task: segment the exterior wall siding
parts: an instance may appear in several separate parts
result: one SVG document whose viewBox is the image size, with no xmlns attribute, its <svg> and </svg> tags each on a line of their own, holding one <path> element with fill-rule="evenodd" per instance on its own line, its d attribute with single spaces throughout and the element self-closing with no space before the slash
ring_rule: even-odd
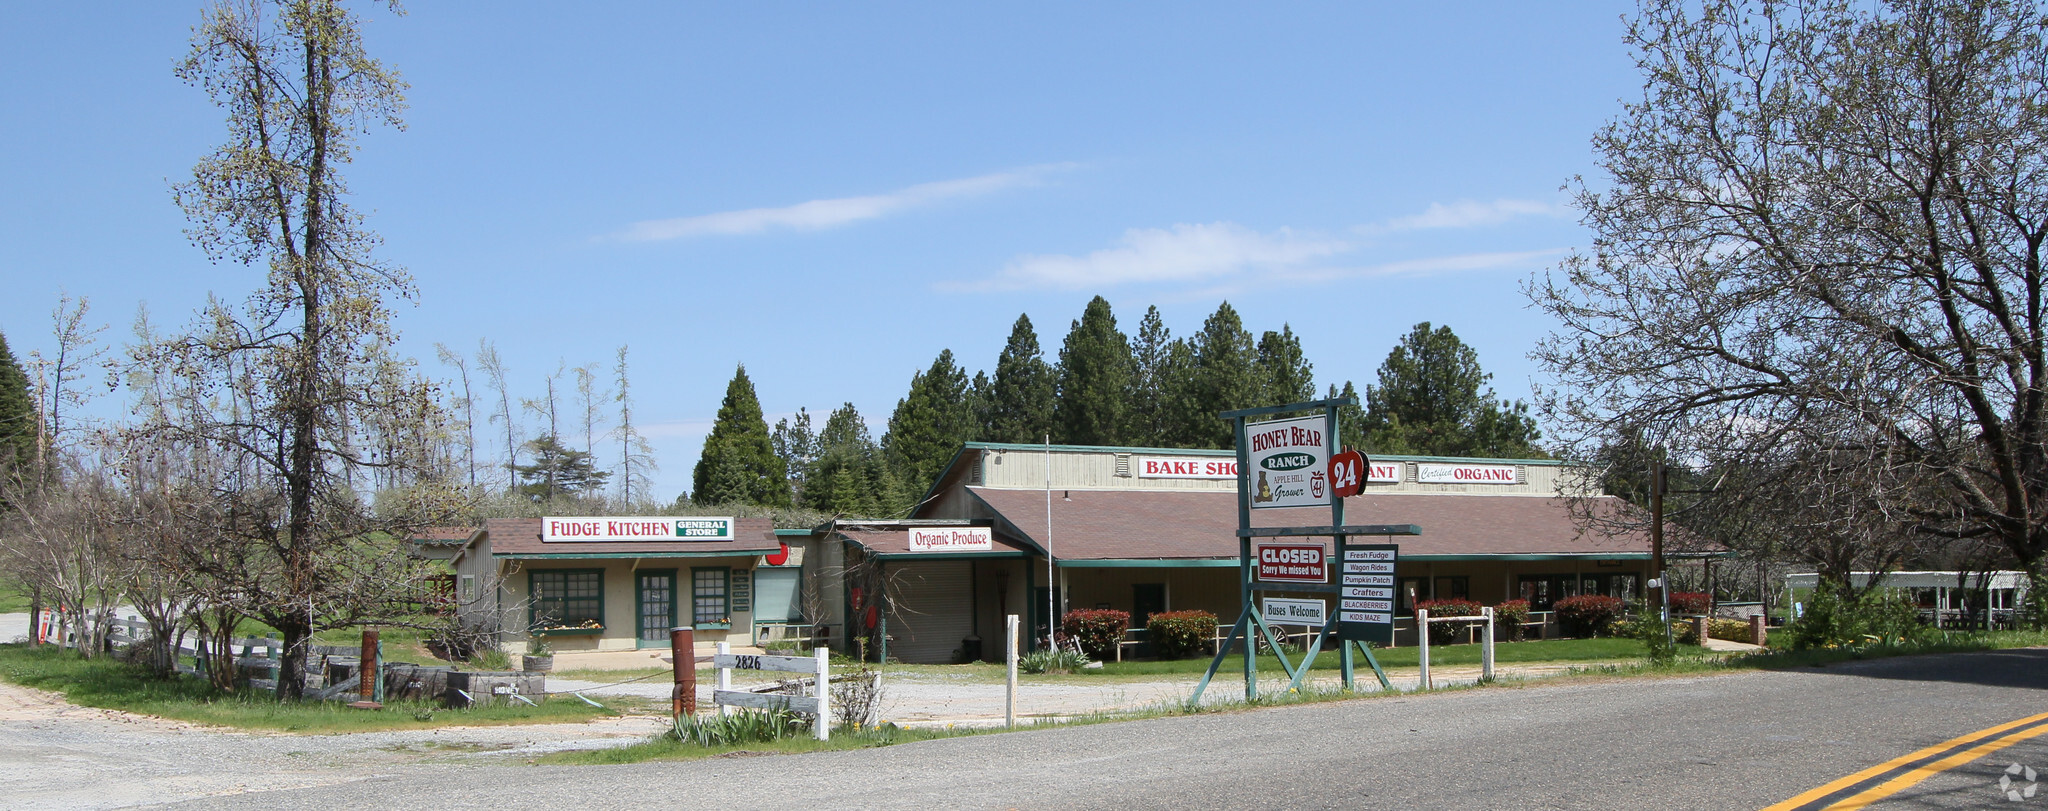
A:
<svg viewBox="0 0 2048 811">
<path fill-rule="evenodd" d="M 1104 450 L 1061 450 L 1057 447 L 1050 453 L 1051 489 L 1235 492 L 1235 479 L 1190 479 L 1148 478 L 1137 475 L 1139 458 L 1175 458 L 1208 461 L 1233 459 L 1233 453 L 1210 451 L 1113 452 Z M 1521 469 L 1521 484 L 1425 484 L 1416 482 L 1416 465 L 1439 461 L 1428 457 L 1385 456 L 1374 460 L 1401 463 L 1401 483 L 1368 483 L 1367 492 L 1410 493 L 1461 493 L 1550 496 L 1576 490 L 1577 480 L 1566 463 L 1547 460 L 1502 460 Z M 979 467 L 981 486 L 1006 489 L 1038 489 L 1046 487 L 1047 453 L 1035 451 L 982 449 L 964 463 Z M 949 509 L 944 503 L 959 489 L 951 488 L 928 515 L 932 517 L 967 517 L 939 511 Z M 1117 475 L 1120 459 L 1130 475 Z"/>
</svg>

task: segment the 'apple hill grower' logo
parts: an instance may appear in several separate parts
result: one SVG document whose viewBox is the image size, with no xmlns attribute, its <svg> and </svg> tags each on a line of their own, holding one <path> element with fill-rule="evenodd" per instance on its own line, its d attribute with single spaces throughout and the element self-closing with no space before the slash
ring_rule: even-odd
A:
<svg viewBox="0 0 2048 811">
<path fill-rule="evenodd" d="M 1302 469 L 1315 464 L 1317 458 L 1311 454 L 1301 453 L 1279 453 L 1260 460 L 1260 466 L 1270 470 L 1279 471 L 1289 471 Z"/>
</svg>

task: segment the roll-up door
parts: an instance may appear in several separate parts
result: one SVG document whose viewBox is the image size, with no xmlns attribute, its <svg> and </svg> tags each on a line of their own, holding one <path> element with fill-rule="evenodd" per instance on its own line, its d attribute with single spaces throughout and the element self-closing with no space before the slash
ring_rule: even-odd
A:
<svg viewBox="0 0 2048 811">
<path fill-rule="evenodd" d="M 940 664 L 952 662 L 953 652 L 972 631 L 971 560 L 921 562 L 889 562 L 886 567 L 892 598 L 892 609 L 889 617 L 889 656 L 906 663 Z"/>
<path fill-rule="evenodd" d="M 762 567 L 754 570 L 757 597 L 754 618 L 756 623 L 797 621 L 801 614 L 798 601 L 800 572 L 799 568 L 776 568 Z"/>
</svg>

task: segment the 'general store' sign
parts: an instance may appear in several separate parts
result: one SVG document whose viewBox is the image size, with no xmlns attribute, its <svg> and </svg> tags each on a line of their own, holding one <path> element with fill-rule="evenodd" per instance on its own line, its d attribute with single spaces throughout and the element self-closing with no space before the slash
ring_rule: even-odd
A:
<svg viewBox="0 0 2048 811">
<path fill-rule="evenodd" d="M 987 527 L 942 527 L 938 528 L 909 528 L 908 533 L 910 551 L 923 552 L 960 552 L 992 550 L 992 530 Z"/>
<path fill-rule="evenodd" d="M 645 542 L 678 541 L 689 542 L 734 540 L 734 517 L 686 517 L 666 518 L 644 517 L 543 517 L 542 542 Z"/>
</svg>

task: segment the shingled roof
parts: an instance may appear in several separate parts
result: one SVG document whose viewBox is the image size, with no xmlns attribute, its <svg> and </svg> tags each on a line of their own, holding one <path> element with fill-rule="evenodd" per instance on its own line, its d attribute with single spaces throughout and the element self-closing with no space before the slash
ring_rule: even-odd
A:
<svg viewBox="0 0 2048 811">
<path fill-rule="evenodd" d="M 1418 494 L 1371 494 L 1346 499 L 1346 524 L 1413 524 L 1421 527 L 1422 535 L 1397 538 L 1404 558 L 1471 558 L 1558 557 L 1639 558 L 1650 552 L 1647 531 L 1608 536 L 1579 530 L 1564 498 L 1520 495 Z M 1053 555 L 1061 561 L 1234 558 L 1238 555 L 1236 494 L 1230 492 L 1053 490 Z M 1046 525 L 1046 492 L 970 487 L 966 490 L 1004 519 L 999 525 L 1042 547 Z M 1326 507 L 1254 510 L 1253 526 L 1327 526 L 1330 514 Z M 1633 510 L 1620 499 L 1602 496 L 1592 506 L 1601 510 Z M 1359 542 L 1379 542 L 1378 538 L 1361 538 Z"/>
</svg>

